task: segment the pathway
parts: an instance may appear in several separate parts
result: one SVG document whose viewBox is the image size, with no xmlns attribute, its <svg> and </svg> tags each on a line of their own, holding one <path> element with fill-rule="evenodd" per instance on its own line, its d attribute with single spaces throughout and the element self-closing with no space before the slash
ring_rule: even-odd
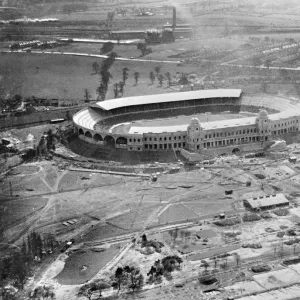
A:
<svg viewBox="0 0 300 300">
<path fill-rule="evenodd" d="M 30 50 L 30 52 L 28 53 L 34 54 L 40 54 L 61 55 L 78 56 L 87 57 L 100 58 L 105 59 L 109 57 L 106 55 L 102 55 L 83 53 L 69 52 L 49 51 Z M 137 62 L 156 63 L 179 64 L 181 62 L 179 61 L 170 61 L 166 60 L 164 61 L 148 59 L 134 59 L 119 57 L 116 58 L 116 60 L 123 61 Z M 1 53 L 11 53 L 9 54 L 18 53 L 27 53 L 26 51 L 21 50 L 15 51 L 5 50 L 1 50 Z"/>
</svg>

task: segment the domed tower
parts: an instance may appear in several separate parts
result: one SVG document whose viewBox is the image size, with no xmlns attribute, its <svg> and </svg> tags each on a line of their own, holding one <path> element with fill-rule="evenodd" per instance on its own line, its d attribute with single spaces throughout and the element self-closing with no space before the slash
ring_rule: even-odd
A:
<svg viewBox="0 0 300 300">
<path fill-rule="evenodd" d="M 201 126 L 198 118 L 192 118 L 187 128 L 187 148 L 193 151 L 196 151 L 200 149 L 201 140 L 203 137 L 203 129 Z"/>
<path fill-rule="evenodd" d="M 261 141 L 265 141 L 268 140 L 268 136 L 272 135 L 271 134 L 270 129 L 270 120 L 268 116 L 268 114 L 266 110 L 260 110 L 257 118 L 256 119 L 256 124 L 258 132 L 261 138 Z"/>
</svg>

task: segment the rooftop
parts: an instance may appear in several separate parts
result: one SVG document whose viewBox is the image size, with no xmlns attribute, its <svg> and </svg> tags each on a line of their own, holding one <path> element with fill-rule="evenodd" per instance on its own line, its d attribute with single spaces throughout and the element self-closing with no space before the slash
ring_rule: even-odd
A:
<svg viewBox="0 0 300 300">
<path fill-rule="evenodd" d="M 121 98 L 99 102 L 98 101 L 95 105 L 107 111 L 117 108 L 131 106 L 146 104 L 160 103 L 181 101 L 185 101 L 199 99 L 222 98 L 239 98 L 242 92 L 240 89 L 217 89 L 213 90 L 203 90 L 184 92 L 171 93 L 161 94 L 142 96 L 138 96 L 123 98 Z"/>
<path fill-rule="evenodd" d="M 273 195 L 269 195 L 256 197 L 248 199 L 245 200 L 250 204 L 252 208 L 257 208 L 270 206 L 274 205 L 285 204 L 289 205 L 289 202 L 284 195 L 285 194 L 277 194 Z"/>
</svg>

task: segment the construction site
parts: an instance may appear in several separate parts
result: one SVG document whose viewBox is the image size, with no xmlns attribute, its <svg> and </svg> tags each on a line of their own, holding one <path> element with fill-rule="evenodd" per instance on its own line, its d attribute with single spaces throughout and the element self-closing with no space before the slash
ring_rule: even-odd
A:
<svg viewBox="0 0 300 300">
<path fill-rule="evenodd" d="M 39 275 L 27 283 L 27 289 L 47 286 L 54 290 L 57 299 L 77 298 L 84 299 L 86 291 L 90 291 L 92 300 L 99 296 L 99 289 L 91 290 L 92 286 L 100 282 L 103 286 L 102 297 L 116 297 L 123 299 L 142 296 L 151 299 L 169 299 L 174 296 L 180 299 L 266 299 L 275 293 L 299 297 L 299 237 L 299 172 L 300 168 L 298 155 L 300 149 L 297 143 L 290 143 L 279 151 L 267 151 L 258 154 L 252 153 L 222 156 L 195 164 L 187 164 L 179 158 L 171 163 L 153 163 L 133 165 L 122 163 L 90 160 L 72 152 L 57 140 L 56 150 L 44 156 L 47 160 L 38 158 L 20 165 L 14 161 L 18 155 L 8 152 L 4 165 L 9 168 L 1 174 L 1 201 L 3 241 L 11 245 L 20 244 L 28 231 L 39 231 L 43 236 L 54 233 L 58 244 L 53 250 L 55 254 L 51 262 L 45 261 L 36 267 Z M 29 142 L 28 133 L 30 129 L 15 129 L 10 132 L 16 139 L 2 133 L 3 140 L 9 140 L 19 148 L 31 142 L 45 131 L 45 126 L 36 129 Z M 128 266 L 136 269 L 135 278 L 140 278 L 136 287 L 131 289 L 124 277 L 118 285 L 116 270 Z M 177 260 L 168 267 L 166 258 Z M 62 125 L 51 125 L 54 133 Z M 14 245 L 1 251 L 13 251 Z"/>
</svg>

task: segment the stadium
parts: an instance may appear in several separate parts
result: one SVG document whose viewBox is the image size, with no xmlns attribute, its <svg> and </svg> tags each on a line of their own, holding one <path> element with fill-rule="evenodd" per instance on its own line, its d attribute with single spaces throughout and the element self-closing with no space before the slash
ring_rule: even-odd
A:
<svg viewBox="0 0 300 300">
<path fill-rule="evenodd" d="M 98 102 L 80 111 L 73 116 L 74 129 L 80 140 L 101 148 L 111 148 L 126 151 L 138 152 L 163 151 L 179 151 L 187 160 L 194 161 L 225 153 L 260 150 L 264 149 L 272 144 L 273 140 L 285 134 L 299 131 L 300 107 L 297 101 L 276 96 L 264 95 L 244 95 L 240 89 L 216 89 L 154 95 L 123 98 Z"/>
</svg>

